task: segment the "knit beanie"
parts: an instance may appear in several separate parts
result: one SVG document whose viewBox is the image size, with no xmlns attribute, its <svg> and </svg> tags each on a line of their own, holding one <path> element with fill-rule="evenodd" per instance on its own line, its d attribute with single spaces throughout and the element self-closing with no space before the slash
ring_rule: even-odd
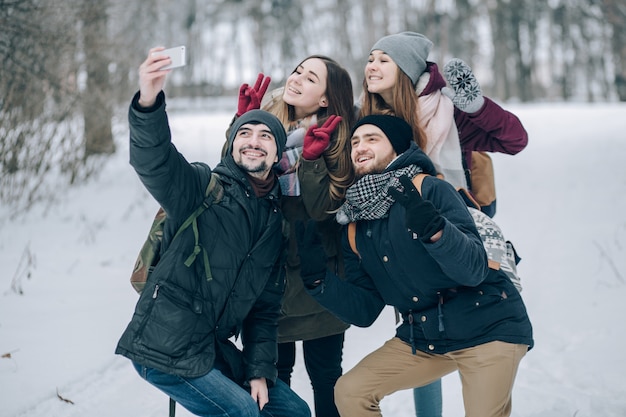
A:
<svg viewBox="0 0 626 417">
<path fill-rule="evenodd" d="M 380 50 L 387 54 L 410 79 L 415 86 L 420 76 L 426 69 L 426 61 L 433 43 L 423 35 L 415 32 L 402 32 L 397 34 L 386 36 L 377 41 L 370 50 L 370 55 L 373 50 Z"/>
<path fill-rule="evenodd" d="M 260 124 L 266 125 L 270 130 L 274 136 L 277 148 L 277 156 L 280 161 L 286 142 L 286 134 L 284 126 L 277 117 L 267 111 L 255 109 L 246 112 L 238 118 L 233 124 L 230 130 L 229 139 L 229 144 L 228 153 L 232 153 L 232 144 L 239 128 L 247 123 Z"/>
<path fill-rule="evenodd" d="M 368 124 L 374 125 L 381 129 L 388 139 L 397 155 L 404 153 L 409 148 L 412 141 L 413 134 L 412 129 L 409 124 L 399 117 L 388 115 L 369 115 L 358 120 L 352 130 L 351 135 L 352 136 L 358 127 Z"/>
</svg>

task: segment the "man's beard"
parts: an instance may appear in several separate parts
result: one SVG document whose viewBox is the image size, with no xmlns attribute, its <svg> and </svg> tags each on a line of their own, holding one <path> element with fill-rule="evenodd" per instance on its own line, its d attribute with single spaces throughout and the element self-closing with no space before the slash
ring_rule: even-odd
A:
<svg viewBox="0 0 626 417">
<path fill-rule="evenodd" d="M 355 169 L 355 181 L 359 180 L 365 176 L 371 174 L 379 174 L 383 172 L 395 158 L 395 154 L 383 160 L 378 161 L 375 165 L 365 168 L 367 169 L 357 171 Z"/>
<path fill-rule="evenodd" d="M 267 164 L 264 160 L 262 163 L 256 166 L 250 166 L 242 162 L 238 162 L 237 165 L 245 172 L 250 174 L 255 173 L 259 173 L 266 172 L 268 169 Z"/>
<path fill-rule="evenodd" d="M 239 153 L 238 158 L 234 158 L 237 166 L 245 172 L 249 174 L 262 173 L 267 172 L 269 169 L 266 161 L 262 161 L 257 165 L 251 165 L 245 162 L 244 161 L 244 157 L 242 152 L 248 149 L 256 150 L 260 151 L 265 152 L 264 150 L 250 146 L 246 146 L 240 150 L 240 155 Z"/>
</svg>

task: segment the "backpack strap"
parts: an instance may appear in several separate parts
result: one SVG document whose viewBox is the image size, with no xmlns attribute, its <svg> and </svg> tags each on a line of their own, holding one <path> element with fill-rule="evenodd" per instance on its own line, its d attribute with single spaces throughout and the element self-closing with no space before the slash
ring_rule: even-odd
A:
<svg viewBox="0 0 626 417">
<path fill-rule="evenodd" d="M 172 239 L 172 241 L 187 228 L 191 225 L 194 235 L 194 249 L 184 262 L 185 266 L 190 267 L 193 263 L 200 252 L 202 252 L 206 279 L 210 281 L 212 278 L 207 252 L 199 243 L 199 234 L 197 222 L 197 218 L 212 204 L 219 202 L 222 198 L 224 193 L 223 187 L 219 180 L 219 176 L 213 173 L 205 191 L 205 198 L 201 206 L 198 207 L 182 224 Z"/>
<path fill-rule="evenodd" d="M 413 184 L 420 194 L 421 196 L 422 192 L 421 189 L 422 183 L 425 177 L 429 175 L 424 173 L 419 173 L 412 179 Z"/>
<path fill-rule="evenodd" d="M 348 224 L 348 240 L 351 248 L 354 253 L 360 258 L 360 255 L 356 247 L 356 222 L 352 222 Z"/>
<path fill-rule="evenodd" d="M 222 198 L 224 193 L 223 187 L 219 181 L 219 175 L 213 173 L 205 191 L 205 198 L 202 203 L 181 225 L 172 239 L 172 241 L 194 222 L 197 217 L 207 208 L 212 204 L 219 202 Z"/>
<path fill-rule="evenodd" d="M 474 208 L 478 210 L 481 210 L 481 206 L 467 189 L 463 188 L 458 188 L 457 191 L 459 193 L 461 197 L 468 207 L 470 207 Z"/>
<path fill-rule="evenodd" d="M 210 180 L 205 191 L 205 199 L 202 203 L 207 207 L 213 204 L 218 203 L 222 199 L 224 194 L 224 190 L 222 185 L 219 179 L 219 175 L 213 172 L 212 171 Z"/>
</svg>

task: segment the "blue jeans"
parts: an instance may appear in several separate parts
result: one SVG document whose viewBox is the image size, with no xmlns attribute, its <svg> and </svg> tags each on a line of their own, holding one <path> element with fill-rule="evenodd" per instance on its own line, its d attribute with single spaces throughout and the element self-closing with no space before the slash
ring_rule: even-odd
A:
<svg viewBox="0 0 626 417">
<path fill-rule="evenodd" d="M 162 391 L 192 413 L 201 417 L 256 417 L 260 416 L 275 417 L 310 417 L 311 413 L 307 403 L 296 394 L 282 381 L 277 380 L 275 385 L 269 389 L 269 401 L 261 411 L 247 390 L 223 375 L 220 370 L 214 369 L 204 376 L 197 378 L 186 378 L 171 374 L 164 373 L 152 368 L 148 368 L 133 362 L 135 368 L 141 377 Z"/>
<path fill-rule="evenodd" d="M 442 399 L 441 378 L 427 385 L 417 388 L 413 390 L 416 417 L 442 417 Z"/>
</svg>

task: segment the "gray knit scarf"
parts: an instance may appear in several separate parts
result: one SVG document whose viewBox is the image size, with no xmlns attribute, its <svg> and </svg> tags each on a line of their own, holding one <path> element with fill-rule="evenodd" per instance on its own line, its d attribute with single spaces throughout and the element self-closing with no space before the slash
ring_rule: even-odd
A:
<svg viewBox="0 0 626 417">
<path fill-rule="evenodd" d="M 378 174 L 369 174 L 364 176 L 348 189 L 346 195 L 346 200 L 337 213 L 336 218 L 337 222 L 341 224 L 346 224 L 360 220 L 372 220 L 386 218 L 389 210 L 394 201 L 393 197 L 388 193 L 389 188 L 402 188 L 398 178 L 405 175 L 411 178 L 423 171 L 418 165 L 410 165 L 399 169 L 388 171 Z"/>
<path fill-rule="evenodd" d="M 316 123 L 316 116 L 314 115 L 307 118 L 298 120 L 288 129 L 287 136 L 287 140 L 283 154 L 281 159 L 275 167 L 279 177 L 279 182 L 281 189 L 282 195 L 287 196 L 297 196 L 301 195 L 300 185 L 297 170 L 298 165 L 303 149 L 304 138 L 309 126 Z"/>
</svg>

